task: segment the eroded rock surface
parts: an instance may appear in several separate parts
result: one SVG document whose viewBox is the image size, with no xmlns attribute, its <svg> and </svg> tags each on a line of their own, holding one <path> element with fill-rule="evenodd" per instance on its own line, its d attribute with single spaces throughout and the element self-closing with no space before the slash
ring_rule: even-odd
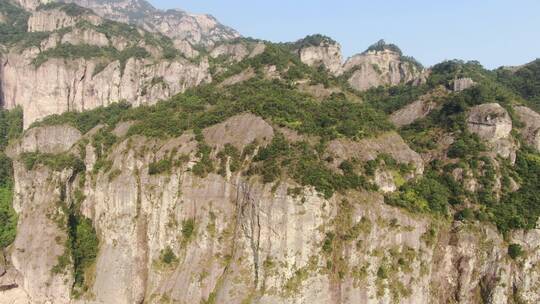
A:
<svg viewBox="0 0 540 304">
<path fill-rule="evenodd" d="M 540 114 L 534 111 L 529 108 L 522 106 L 515 107 L 515 111 L 518 116 L 520 120 L 525 126 L 520 130 L 527 144 L 534 148 L 538 151 L 540 151 Z"/>
<path fill-rule="evenodd" d="M 455 92 L 459 92 L 469 88 L 475 85 L 475 82 L 470 78 L 458 78 L 454 80 L 453 85 L 453 89 Z"/>
<path fill-rule="evenodd" d="M 508 158 L 513 162 L 515 161 L 515 153 L 516 147 L 510 135 L 512 128 L 512 121 L 509 114 L 503 107 L 496 103 L 489 103 L 476 106 L 470 110 L 467 120 L 467 127 L 470 132 L 476 134 L 482 139 L 488 142 L 492 147 L 494 152 L 503 157 Z"/>
<path fill-rule="evenodd" d="M 114 102 L 124 100 L 136 106 L 143 104 L 150 104 L 169 97 L 186 89 L 210 80 L 208 69 L 208 62 L 204 60 L 197 64 L 181 59 L 170 61 L 166 60 L 156 61 L 149 59 L 138 59 L 130 58 L 123 68 L 119 61 L 115 61 L 102 68 L 98 61 L 79 59 L 68 61 L 61 59 L 50 59 L 38 67 L 34 67 L 31 61 L 32 57 L 30 53 L 8 53 L 0 61 L 0 81 L 5 105 L 8 109 L 18 106 L 23 107 L 25 128 L 35 121 L 52 114 L 58 114 L 68 111 L 80 111 L 108 105 Z"/>
<path fill-rule="evenodd" d="M 115 144 L 107 159 L 111 161 L 111 168 L 75 174 L 69 168 L 57 173 L 40 164 L 29 172 L 20 161 L 15 161 L 15 208 L 19 215 L 19 231 L 10 256 L 15 270 L 20 276 L 20 287 L 0 292 L 2 299 L 14 299 L 17 293 L 25 303 L 160 303 L 164 302 L 201 303 L 210 299 L 216 303 L 297 303 L 446 303 L 478 303 L 478 294 L 485 294 L 483 303 L 502 304 L 517 296 L 529 304 L 539 301 L 535 266 L 540 260 L 540 231 L 516 232 L 508 236 L 508 241 L 521 244 L 527 253 L 523 263 L 516 263 L 508 257 L 506 243 L 496 229 L 484 223 L 443 223 L 384 204 L 381 193 L 356 191 L 334 195 L 327 199 L 310 187 L 303 187 L 294 195 L 288 190 L 300 187 L 292 180 L 282 180 L 275 185 L 262 183 L 259 177 L 226 171 L 223 175 L 195 176 L 191 169 L 197 158 L 197 142 L 193 133 L 188 132 L 177 138 L 158 140 L 135 136 Z M 62 225 L 62 204 L 71 204 L 75 191 L 84 193 L 80 211 L 92 221 L 100 241 L 99 251 L 89 288 L 91 296 L 73 300 L 71 292 L 71 266 L 52 272 L 64 252 L 65 229 Z M 240 114 L 203 131 L 205 141 L 217 150 L 229 143 L 241 149 L 255 139 L 259 142 L 271 139 L 273 128 L 260 118 L 251 114 Z M 354 157 L 373 159 L 380 153 L 389 154 L 399 162 L 413 163 L 421 175 L 422 162 L 418 155 L 407 147 L 396 133 L 387 134 L 355 143 L 339 140 L 329 143 L 331 153 L 342 160 Z M 176 164 L 171 170 L 158 174 L 149 174 L 149 164 L 168 157 Z M 171 250 L 175 258 L 166 264 L 161 257 L 165 249 Z M 86 156 L 95 152 L 91 143 L 87 142 Z M 325 244 L 331 235 L 335 235 L 330 247 Z M 187 223 L 193 223 L 189 233 L 185 232 Z M 69 150 L 77 155 L 78 146 Z M 37 135 L 45 131 L 31 129 Z"/>
<path fill-rule="evenodd" d="M 391 114 L 389 119 L 392 123 L 398 127 L 406 126 L 414 122 L 419 119 L 426 117 L 430 112 L 436 108 L 437 102 L 440 98 L 446 94 L 446 90 L 440 87 L 433 91 L 429 93 L 422 96 L 417 100 L 398 110 Z"/>
<path fill-rule="evenodd" d="M 313 66 L 323 66 L 332 74 L 336 76 L 342 74 L 343 70 L 342 69 L 343 57 L 342 59 L 341 46 L 337 43 L 323 40 L 319 45 L 310 45 L 300 48 L 298 51 L 301 61 L 308 65 Z"/>
<path fill-rule="evenodd" d="M 348 72 L 352 74 L 348 79 L 349 84 L 354 88 L 360 91 L 363 91 L 373 87 L 377 87 L 383 85 L 396 85 L 402 83 L 419 83 L 425 80 L 425 72 L 414 64 L 410 62 L 402 60 L 401 54 L 391 50 L 384 50 L 380 51 L 370 51 L 353 56 L 346 61 L 343 68 L 346 73 Z"/>
</svg>

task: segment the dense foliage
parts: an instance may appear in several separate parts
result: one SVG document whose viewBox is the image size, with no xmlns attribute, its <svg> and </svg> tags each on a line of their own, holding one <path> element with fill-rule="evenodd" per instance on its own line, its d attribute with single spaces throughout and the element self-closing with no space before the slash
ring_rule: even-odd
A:
<svg viewBox="0 0 540 304">
<path fill-rule="evenodd" d="M 73 3 L 54 2 L 50 2 L 48 3 L 42 4 L 38 6 L 37 10 L 49 10 L 58 9 L 64 12 L 68 15 L 73 17 L 78 16 L 80 16 L 86 14 L 92 14 L 92 11 L 90 9 L 84 8 Z"/>
<path fill-rule="evenodd" d="M 501 68 L 497 70 L 498 80 L 510 87 L 527 100 L 529 105 L 533 106 L 536 110 L 540 110 L 540 58 L 534 61 L 521 67 L 514 71 L 506 68 Z"/>
<path fill-rule="evenodd" d="M 0 250 L 11 244 L 15 240 L 17 221 L 17 216 L 12 206 L 13 169 L 11 160 L 3 153 L 9 141 L 19 136 L 22 131 L 22 111 L 19 107 L 10 111 L 0 110 Z"/>
<path fill-rule="evenodd" d="M 69 43 L 61 44 L 54 48 L 48 49 L 39 53 L 37 57 L 33 61 L 34 66 L 39 66 L 51 58 L 59 58 L 72 60 L 79 58 L 89 59 L 94 58 L 103 58 L 111 61 L 120 60 L 121 69 L 123 72 L 127 60 L 131 58 L 147 58 L 151 56 L 146 49 L 137 46 L 124 49 L 125 50 L 119 51 L 113 47 L 101 47 L 93 45 L 73 45 Z"/>
<path fill-rule="evenodd" d="M 9 1 L 0 1 L 0 14 L 5 16 L 6 22 L 0 22 L 0 44 L 6 44 L 21 40 L 27 31 L 27 22 L 29 17 L 29 13 L 28 13 L 18 6 L 14 5 Z"/>
</svg>

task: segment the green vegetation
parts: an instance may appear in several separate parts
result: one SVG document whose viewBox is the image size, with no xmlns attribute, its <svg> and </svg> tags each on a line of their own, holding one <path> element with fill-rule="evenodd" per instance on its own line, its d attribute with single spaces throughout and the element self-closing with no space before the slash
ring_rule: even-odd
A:
<svg viewBox="0 0 540 304">
<path fill-rule="evenodd" d="M 60 115 L 56 114 L 48 116 L 41 121 L 33 123 L 30 128 L 45 125 L 55 125 L 68 124 L 76 128 L 83 133 L 90 131 L 94 127 L 100 124 L 103 124 L 113 126 L 120 121 L 122 115 L 130 108 L 130 104 L 126 102 L 121 102 L 117 103 L 113 103 L 107 107 L 99 107 L 89 111 L 79 112 L 67 112 Z"/>
<path fill-rule="evenodd" d="M 513 259 L 516 259 L 524 254 L 522 247 L 518 244 L 510 244 L 508 247 L 508 252 L 509 256 Z"/>
<path fill-rule="evenodd" d="M 177 256 L 174 253 L 171 247 L 169 246 L 168 245 L 165 249 L 161 250 L 160 255 L 160 260 L 163 264 L 168 265 L 170 265 L 176 263 L 178 260 Z"/>
<path fill-rule="evenodd" d="M 375 51 L 375 52 L 384 51 L 388 50 L 396 53 L 400 55 L 401 59 L 401 61 L 406 62 L 407 62 L 420 69 L 423 68 L 422 64 L 419 62 L 414 58 L 410 56 L 404 56 L 401 50 L 397 45 L 387 43 L 382 39 L 368 47 L 364 53 Z"/>
<path fill-rule="evenodd" d="M 389 196 L 386 202 L 392 205 L 400 206 L 415 212 L 431 212 L 446 215 L 447 211 L 450 194 L 449 190 L 435 178 L 428 175 L 412 182 L 407 183 L 400 188 L 400 191 L 393 195 Z"/>
<path fill-rule="evenodd" d="M 103 47 L 92 45 L 87 45 L 83 44 L 79 45 L 73 45 L 69 43 L 65 43 L 59 45 L 54 48 L 48 49 L 39 53 L 39 54 L 33 61 L 34 66 L 38 67 L 39 66 L 51 58 L 59 58 L 71 60 L 81 58 L 87 59 L 96 58 L 104 58 L 110 61 L 120 60 L 121 69 L 123 72 L 127 60 L 131 58 L 147 58 L 151 56 L 144 48 L 135 46 L 127 48 L 121 51 L 119 51 L 113 47 Z"/>
<path fill-rule="evenodd" d="M 305 47 L 314 46 L 318 46 L 322 44 L 336 44 L 337 42 L 331 38 L 327 36 L 319 34 L 315 34 L 313 35 L 309 35 L 304 38 L 297 41 L 293 43 L 289 43 L 291 49 L 293 50 L 297 50 Z"/>
<path fill-rule="evenodd" d="M 87 290 L 85 274 L 89 267 L 94 263 L 97 256 L 99 243 L 95 229 L 94 229 L 90 220 L 84 217 L 78 212 L 72 212 L 69 216 L 69 236 L 74 268 L 75 287 L 81 287 L 83 291 Z"/>
<path fill-rule="evenodd" d="M 73 17 L 80 16 L 86 14 L 93 14 L 91 10 L 86 8 L 84 8 L 73 3 L 53 2 L 48 2 L 50 3 L 42 4 L 38 6 L 37 10 L 49 10 L 58 9 L 64 12 L 68 15 Z"/>
<path fill-rule="evenodd" d="M 6 22 L 0 22 L 0 44 L 10 44 L 22 40 L 26 34 L 27 30 L 27 22 L 30 14 L 25 11 L 17 5 L 13 4 L 9 1 L 0 1 L 0 13 L 6 18 Z"/>
<path fill-rule="evenodd" d="M 501 68 L 496 71 L 498 80 L 505 84 L 512 89 L 522 97 L 527 100 L 527 104 L 533 107 L 538 111 L 540 111 L 540 58 L 519 68 L 515 71 L 505 68 Z"/>
<path fill-rule="evenodd" d="M 531 229 L 535 228 L 537 220 L 540 215 L 540 196 L 537 194 L 540 193 L 540 156 L 538 153 L 524 152 L 519 152 L 517 158 L 515 166 L 515 171 L 519 177 L 521 186 L 518 191 L 505 193 L 499 203 L 495 202 L 488 204 L 488 210 L 493 214 L 492 218 L 502 232 L 514 229 Z"/>
<path fill-rule="evenodd" d="M 286 172 L 299 183 L 305 186 L 309 185 L 315 187 L 316 190 L 322 193 L 328 198 L 332 196 L 334 192 L 350 189 L 373 189 L 373 186 L 366 181 L 364 177 L 357 174 L 352 170 L 344 170 L 343 174 L 339 174 L 330 169 L 322 158 L 320 153 L 317 149 L 306 142 L 289 143 L 282 134 L 276 134 L 273 139 L 270 145 L 260 149 L 247 172 L 248 175 L 253 174 L 258 174 L 263 176 L 263 182 L 268 183 L 273 182 L 278 179 Z"/>
<path fill-rule="evenodd" d="M 18 108 L 9 111 L 0 109 L 0 250 L 11 244 L 14 240 L 16 235 L 17 221 L 17 215 L 12 207 L 13 185 L 13 170 L 12 161 L 4 153 L 5 148 L 10 141 L 18 137 L 22 131 L 22 109 Z M 3 2 L 0 7 L 6 4 Z"/>
<path fill-rule="evenodd" d="M 385 40 L 381 39 L 367 48 L 365 52 L 378 51 L 382 51 L 389 50 L 393 52 L 395 52 L 401 55 L 402 53 L 401 49 L 396 45 L 395 44 L 391 44 L 385 42 Z"/>
<path fill-rule="evenodd" d="M 11 184 L 0 184 L 0 250 L 6 247 L 11 244 L 14 240 L 16 235 L 17 221 L 17 216 L 12 206 L 12 188 Z"/>
<path fill-rule="evenodd" d="M 60 154 L 53 154 L 34 152 L 29 152 L 21 154 L 21 159 L 27 170 L 32 170 L 38 165 L 42 165 L 46 166 L 55 171 L 61 171 L 65 169 L 70 168 L 74 170 L 74 174 L 81 172 L 85 170 L 85 166 L 83 161 L 79 158 L 71 154 L 66 153 Z"/>
<path fill-rule="evenodd" d="M 155 175 L 167 172 L 169 172 L 172 167 L 172 163 L 171 160 L 167 159 L 162 159 L 162 160 L 155 162 L 149 164 L 148 173 L 150 175 Z"/>
<path fill-rule="evenodd" d="M 223 149 L 223 150 L 219 152 L 217 156 L 220 161 L 220 166 L 218 172 L 219 175 L 225 176 L 227 168 L 227 163 L 231 172 L 235 172 L 239 170 L 241 165 L 240 160 L 240 153 L 237 148 L 230 144 L 226 144 Z"/>
<path fill-rule="evenodd" d="M 182 227 L 181 231 L 183 239 L 185 242 L 189 242 L 194 236 L 196 232 L 195 218 L 189 218 L 189 219 L 182 221 Z"/>
</svg>

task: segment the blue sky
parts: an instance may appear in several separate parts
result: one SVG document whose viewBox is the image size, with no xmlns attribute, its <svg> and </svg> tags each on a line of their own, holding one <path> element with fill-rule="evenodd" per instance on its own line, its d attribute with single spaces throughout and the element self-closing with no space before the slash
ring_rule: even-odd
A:
<svg viewBox="0 0 540 304">
<path fill-rule="evenodd" d="M 361 52 L 371 44 L 382 38 L 399 46 L 405 54 L 413 56 L 427 66 L 431 65 L 446 59 L 478 60 L 489 69 L 504 65 L 520 65 L 540 57 L 540 0 L 454 0 L 450 1 L 434 0 L 387 0 L 383 1 L 347 0 L 342 1 L 302 0 L 165 0 L 149 0 L 153 5 L 162 9 L 179 8 L 195 13 L 210 13 L 223 23 L 236 29 L 243 35 L 273 41 L 293 41 L 312 33 L 320 33 L 332 37 L 341 44 L 345 57 Z"/>
</svg>

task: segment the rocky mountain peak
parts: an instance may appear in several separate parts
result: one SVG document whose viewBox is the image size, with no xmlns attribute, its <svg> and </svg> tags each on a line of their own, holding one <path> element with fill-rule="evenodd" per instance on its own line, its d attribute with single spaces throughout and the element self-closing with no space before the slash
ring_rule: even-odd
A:
<svg viewBox="0 0 540 304">
<path fill-rule="evenodd" d="M 179 9 L 160 10 L 155 8 L 151 4 L 144 0 L 67 0 L 64 2 L 70 2 L 91 9 L 99 15 L 107 19 L 140 26 L 151 32 L 159 32 L 171 38 L 176 41 L 181 40 L 187 40 L 190 44 L 209 46 L 213 45 L 219 41 L 233 39 L 241 36 L 238 32 L 218 22 L 213 16 L 205 14 L 191 14 Z M 21 1 L 30 1 L 28 0 L 18 0 Z"/>
<path fill-rule="evenodd" d="M 396 45 L 391 43 L 387 43 L 384 39 L 380 39 L 380 40 L 368 47 L 363 53 L 364 54 L 372 52 L 383 52 L 387 51 L 389 52 L 398 54 L 400 56 L 404 55 L 403 54 L 400 48 Z"/>
<path fill-rule="evenodd" d="M 294 43 L 294 47 L 297 51 L 301 61 L 310 66 L 324 66 L 331 74 L 336 75 L 342 74 L 342 62 L 343 62 L 341 50 L 341 46 L 334 40 L 324 35 L 316 34 L 301 39 Z"/>
<path fill-rule="evenodd" d="M 400 48 L 396 44 L 387 43 L 383 40 L 379 40 L 378 42 L 372 45 L 364 52 L 353 56 L 346 61 L 344 65 L 343 70 L 350 75 L 348 79 L 349 84 L 354 88 L 361 91 L 374 87 L 385 85 L 396 85 L 402 83 L 409 83 L 417 84 L 423 82 L 427 76 L 421 64 L 411 57 L 404 56 Z"/>
</svg>

